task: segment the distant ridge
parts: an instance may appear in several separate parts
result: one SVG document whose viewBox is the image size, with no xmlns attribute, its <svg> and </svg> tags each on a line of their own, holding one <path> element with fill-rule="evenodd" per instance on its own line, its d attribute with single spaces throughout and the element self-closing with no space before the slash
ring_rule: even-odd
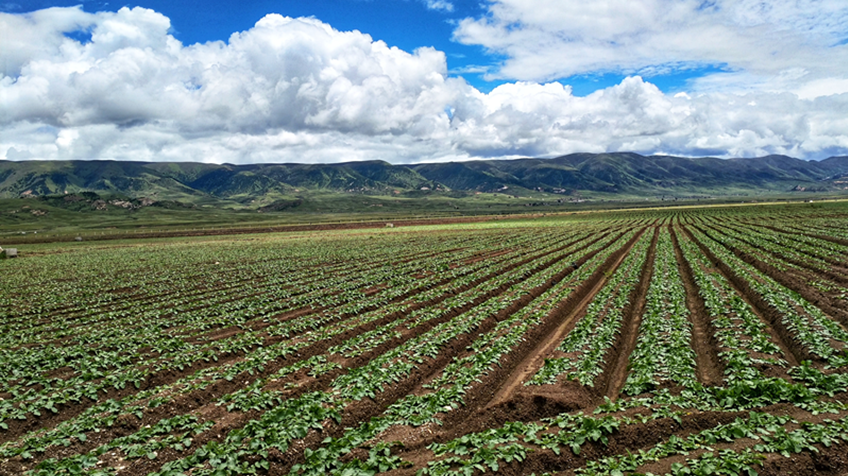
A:
<svg viewBox="0 0 848 476">
<path fill-rule="evenodd" d="M 820 161 L 806 161 L 782 155 L 733 159 L 644 156 L 634 153 L 577 153 L 549 159 L 536 158 L 396 165 L 381 161 L 350 162 L 331 164 L 276 164 L 223 165 L 182 162 L 86 161 L 0 161 L 0 198 L 85 192 L 176 200 L 204 197 L 246 202 L 261 197 L 289 197 L 312 191 L 376 194 L 420 194 L 424 191 L 491 192 L 520 189 L 531 189 L 563 194 L 589 192 L 638 195 L 709 193 L 719 196 L 740 189 L 778 191 L 843 189 L 848 170 L 848 157 L 833 157 Z"/>
</svg>

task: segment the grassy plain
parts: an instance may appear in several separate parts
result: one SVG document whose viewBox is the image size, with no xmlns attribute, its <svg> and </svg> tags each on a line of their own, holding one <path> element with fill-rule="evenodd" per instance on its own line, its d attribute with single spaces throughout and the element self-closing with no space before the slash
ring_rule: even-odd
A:
<svg viewBox="0 0 848 476">
<path fill-rule="evenodd" d="M 510 193 L 458 193 L 452 196 L 443 192 L 424 197 L 396 197 L 330 193 L 310 195 L 295 207 L 278 210 L 259 211 L 255 208 L 233 207 L 218 201 L 190 203 L 186 202 L 162 202 L 157 205 L 127 208 L 108 204 L 102 209 L 94 209 L 93 199 L 68 202 L 61 196 L 24 199 L 0 199 L 0 245 L 72 240 L 78 236 L 84 239 L 114 239 L 134 236 L 181 235 L 204 233 L 225 233 L 231 229 L 265 231 L 295 225 L 358 223 L 384 223 L 393 221 L 471 217 L 498 217 L 518 215 L 563 215 L 604 210 L 645 209 L 692 206 L 696 207 L 759 203 L 799 203 L 814 199 L 818 203 L 844 199 L 837 195 L 812 194 L 762 195 L 689 200 L 665 199 L 661 196 L 647 198 L 615 195 L 597 195 L 589 199 L 525 190 Z"/>
</svg>

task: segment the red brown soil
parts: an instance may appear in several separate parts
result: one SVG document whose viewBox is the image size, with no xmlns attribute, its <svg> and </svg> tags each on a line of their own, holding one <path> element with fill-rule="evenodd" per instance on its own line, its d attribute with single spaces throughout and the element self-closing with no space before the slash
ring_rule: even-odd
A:
<svg viewBox="0 0 848 476">
<path fill-rule="evenodd" d="M 574 267 L 568 267 L 539 287 L 534 289 L 494 317 L 485 319 L 473 333 L 467 335 L 467 340 L 453 345 L 448 359 L 440 362 L 438 366 L 433 366 L 431 371 L 419 379 L 408 379 L 399 385 L 405 390 L 388 390 L 379 395 L 373 403 L 364 401 L 358 402 L 354 408 L 346 409 L 342 427 L 354 425 L 380 413 L 391 404 L 406 395 L 414 392 L 416 387 L 428 380 L 456 357 L 464 355 L 469 344 L 480 335 L 487 333 L 499 322 L 521 309 L 549 289 L 557 282 L 573 271 Z M 497 387 L 506 379 L 521 357 L 531 350 L 532 343 L 550 329 L 551 325 L 540 326 L 505 362 L 501 362 L 501 366 L 484 377 L 484 382 L 473 387 L 465 395 L 465 406 L 448 414 L 444 419 L 444 428 L 452 427 L 454 421 L 463 421 L 463 428 L 468 428 L 468 416 L 491 400 Z M 301 461 L 303 448 L 319 443 L 323 435 L 313 436 L 314 441 L 309 441 L 310 437 L 297 448 L 289 451 L 285 459 L 289 465 Z M 548 268 L 559 262 L 569 259 L 596 240 L 591 240 L 570 254 L 560 256 L 540 266 L 535 272 Z M 578 267 L 600 251 L 593 251 L 577 260 Z M 486 299 L 502 293 L 510 288 L 508 283 L 484 298 Z M 285 472 L 288 465 L 285 466 L 271 470 Z M 461 312 L 451 313 L 457 315 L 464 312 L 465 306 Z M 415 383 L 408 388 L 406 382 Z M 618 251 L 610 259 L 617 258 Z M 439 438 L 444 438 L 444 434 L 439 434 Z M 416 442 L 421 443 L 420 439 L 416 437 Z M 611 240 L 617 240 L 619 234 Z M 603 235 L 596 239 L 604 239 Z M 401 434 L 398 438 L 405 439 Z M 575 294 L 581 293 L 579 289 Z M 418 433 L 417 429 L 411 431 Z"/>
<path fill-rule="evenodd" d="M 798 293 L 808 301 L 832 317 L 836 318 L 844 326 L 848 326 L 848 311 L 840 308 L 844 303 L 837 302 L 817 289 L 808 284 L 813 281 L 823 276 L 812 271 L 806 272 L 799 270 L 782 271 L 763 261 L 759 251 L 750 253 L 735 248 L 730 250 L 739 258 L 784 286 Z M 717 233 L 721 233 L 721 230 L 712 229 Z M 786 259 L 782 255 L 780 259 Z"/>
<path fill-rule="evenodd" d="M 810 302 L 838 321 L 844 326 L 848 327 L 848 311 L 833 306 L 829 299 L 807 283 L 815 278 L 815 275 L 796 272 L 797 274 L 782 271 L 761 260 L 757 253 L 751 253 L 735 248 L 728 248 L 732 253 L 748 264 L 755 267 L 759 271 L 786 287 L 799 293 L 806 300 Z M 721 233 L 713 228 L 712 233 Z"/>
<path fill-rule="evenodd" d="M 0 433 L 0 443 L 13 440 L 30 431 L 54 426 L 62 421 L 75 417 L 97 402 L 84 398 L 79 404 L 57 405 L 58 412 L 45 415 L 38 419 L 14 420 L 8 422 L 9 430 Z M 201 369 L 238 362 L 242 357 L 238 354 L 220 355 L 218 361 L 199 361 L 181 371 L 172 369 L 149 376 L 139 390 L 143 390 L 170 384 Z M 379 320 L 337 336 L 316 349 L 315 353 L 302 351 L 303 359 L 325 352 L 327 348 L 336 345 L 363 332 L 367 332 L 396 318 L 398 316 L 388 316 Z M 456 292 L 461 292 L 487 280 L 491 279 L 498 274 L 506 272 L 531 261 L 564 249 L 576 242 L 569 241 L 553 250 L 539 254 L 535 254 L 492 273 L 470 284 L 456 290 Z M 447 278 L 433 285 L 415 289 L 390 301 L 391 303 L 400 302 L 431 287 L 449 283 L 454 278 Z M 113 398 L 117 399 L 135 393 L 136 389 L 131 386 L 123 389 L 109 389 L 105 397 L 101 396 L 102 400 Z M 262 345 L 267 346 L 281 342 L 284 337 L 268 337 Z M 359 312 L 367 312 L 378 309 L 378 304 L 363 309 Z M 419 303 L 417 307 L 435 304 L 431 303 Z M 436 300 L 443 300 L 449 296 L 444 296 Z M 354 316 L 341 316 L 345 318 Z"/>
<path fill-rule="evenodd" d="M 341 428 L 362 421 L 381 412 L 390 404 L 407 393 L 402 390 L 409 385 L 417 385 L 422 379 L 446 365 L 454 355 L 466 347 L 470 342 L 460 341 L 443 350 L 435 362 L 420 368 L 418 372 L 407 380 L 408 384 L 389 389 L 374 402 L 361 402 L 347 411 Z M 223 395 L 240 388 L 242 384 L 233 382 L 251 381 L 256 378 L 269 375 L 293 361 L 271 363 L 260 375 L 250 376 L 246 373 L 236 377 L 232 382 L 220 381 L 203 391 L 190 394 L 179 398 L 166 407 L 160 407 L 149 413 L 152 422 L 189 411 L 193 408 L 180 405 L 180 401 L 214 402 Z M 375 356 L 395 347 L 404 341 L 456 316 L 505 291 L 512 283 L 507 283 L 441 318 L 429 321 L 405 333 L 402 337 L 390 340 L 369 352 L 348 363 L 354 367 L 363 365 Z M 301 360 L 324 353 L 327 349 L 361 333 L 366 332 L 400 317 L 394 314 L 346 332 L 329 340 L 317 343 L 300 351 L 296 360 Z M 460 288 L 455 292 L 460 292 L 531 261 L 556 253 L 574 244 L 578 241 L 570 241 L 550 251 L 534 254 Z M 137 461 L 126 468 L 127 474 L 146 474 L 147 469 L 181 456 L 173 450 L 166 450 L 159 455 L 155 461 Z M 292 398 L 308 391 L 326 389 L 330 382 L 346 369 L 338 369 L 325 375 L 320 379 L 300 388 L 288 397 Z M 236 428 L 245 423 L 251 418 L 250 414 L 227 415 L 228 421 Z M 196 447 L 214 438 L 211 431 L 196 438 Z M 437 303 L 450 295 L 444 295 L 429 302 L 417 304 L 412 310 Z M 484 332 L 496 324 L 497 320 L 489 319 L 480 326 L 479 332 Z M 562 256 L 538 266 L 536 272 L 566 258 Z M 40 459 L 52 457 L 56 448 L 50 448 Z M 589 240 L 583 247 L 590 245 L 595 240 Z M 513 313 L 516 309 L 504 311 Z M 470 333 L 465 339 L 472 339 Z M 91 449 L 87 443 L 82 446 Z"/>
<path fill-rule="evenodd" d="M 628 357 L 634 348 L 656 252 L 657 226 L 639 282 L 631 297 L 631 307 L 625 310 L 621 333 L 593 390 L 570 381 L 553 386 L 524 387 L 520 384 L 536 370 L 577 321 L 578 316 L 612 273 L 602 273 L 617 268 L 641 234 L 637 235 L 608 258 L 602 266 L 534 329 L 523 343 L 502 359 L 502 363 L 468 391 L 463 408 L 441 415 L 444 426 L 430 425 L 418 428 L 396 428 L 382 437 L 404 441 L 406 446 L 395 451 L 415 466 L 393 471 L 393 475 L 412 475 L 434 457 L 426 445 L 433 442 L 444 442 L 468 433 L 498 427 L 509 421 L 532 421 L 579 409 L 589 414 L 604 394 L 615 399 L 626 378 Z M 195 438 L 193 448 L 225 437 L 227 433 L 260 416 L 258 412 L 228 412 L 213 402 L 259 377 L 264 377 L 291 363 L 324 353 L 330 347 L 403 316 L 397 312 L 301 350 L 298 355 L 271 363 L 258 375 L 241 374 L 232 381 L 217 381 L 208 388 L 179 396 L 165 405 L 153 409 L 145 408 L 142 420 L 123 414 L 112 428 L 90 435 L 85 443 L 73 440 L 69 447 L 53 447 L 34 461 L 75 455 L 167 417 L 190 412 L 217 423 L 211 430 Z M 345 409 L 341 425 L 326 421 L 324 431 L 314 431 L 285 453 L 274 451 L 269 456 L 272 466 L 269 474 L 287 474 L 292 465 L 303 460 L 304 448 L 318 448 L 326 436 L 340 436 L 346 430 L 382 413 L 389 405 L 416 391 L 456 357 L 470 354 L 466 346 L 566 277 L 574 268 L 567 268 L 502 312 L 483 321 L 475 330 L 458 338 L 400 382 L 371 399 L 354 403 Z M 578 456 L 567 450 L 558 455 L 546 450 L 531 452 L 526 461 L 501 465 L 500 474 L 524 476 L 554 471 L 571 474 L 591 460 L 650 447 L 675 435 L 680 437 L 746 416 L 747 412 L 693 412 L 682 417 L 681 423 L 667 418 L 626 427 L 611 436 L 609 445 L 589 443 Z M 697 292 L 689 263 L 683 258 L 676 233 L 686 234 L 716 264 L 715 256 L 684 227 L 671 235 L 687 294 L 687 305 L 693 318 L 693 346 L 698 357 L 698 380 L 710 386 L 721 382 L 721 366 L 715 332 Z M 351 368 L 366 364 L 370 359 L 509 289 L 510 282 L 462 307 L 413 329 L 397 328 L 404 332 L 360 356 L 342 361 L 345 365 L 313 379 L 301 370 L 272 385 L 282 389 L 286 383 L 300 383 L 287 395 L 292 398 L 312 390 L 327 390 L 334 379 Z M 796 474 L 825 475 L 848 475 L 848 447 L 843 443 L 814 453 L 807 452 L 788 458 L 770 456 L 758 471 L 761 475 Z M 791 339 L 775 311 L 757 296 L 725 263 L 717 263 L 718 269 L 766 321 L 793 366 L 801 358 L 809 358 Z M 120 461 L 117 456 L 104 456 L 102 460 L 113 466 L 125 466 L 120 475 L 144 475 L 185 454 L 164 449 L 155 460 Z M 554 256 L 537 267 L 537 272 L 571 259 L 589 244 L 568 255 L 555 255 L 574 243 L 567 243 L 553 250 L 529 256 L 462 288 L 469 288 L 532 260 Z M 80 412 L 89 404 L 61 408 L 60 415 L 48 416 L 29 427 L 45 429 Z M 16 459 L 0 462 L 0 476 L 19 475 L 33 464 Z M 219 338 L 238 331 L 237 327 L 211 330 L 206 337 Z M 197 369 L 155 377 L 169 383 Z M 673 460 L 669 459 L 641 470 L 661 470 L 670 466 Z M 434 305 L 450 296 L 445 295 L 412 308 Z M 282 320 L 308 314 L 305 310 L 277 317 Z M 392 302 L 400 302 L 427 288 L 421 287 Z M 345 458 L 368 457 L 363 448 Z M 582 264 L 595 253 L 584 254 L 577 263 Z M 775 406 L 764 411 L 780 413 L 786 410 Z M 0 439 L 8 442 L 10 432 L 2 432 Z M 727 447 L 743 447 L 743 441 Z M 645 410 L 633 409 L 630 414 Z M 19 437 L 23 426 L 16 430 Z"/>
<path fill-rule="evenodd" d="M 680 423 L 668 418 L 654 420 L 644 424 L 625 426 L 609 437 L 608 446 L 601 443 L 588 443 L 582 446 L 579 456 L 564 448 L 559 456 L 548 450 L 538 450 L 529 453 L 526 460 L 509 464 L 503 463 L 497 474 L 525 476 L 547 472 L 565 471 L 567 475 L 572 470 L 585 466 L 587 461 L 596 460 L 601 458 L 649 448 L 667 439 L 670 435 L 683 436 L 733 421 L 735 418 L 748 416 L 746 412 L 705 412 L 682 416 Z M 427 450 L 417 448 L 407 452 L 403 450 L 399 453 L 403 458 L 411 461 L 420 460 L 432 460 L 432 453 L 427 454 Z M 394 471 L 386 474 L 392 476 L 412 476 L 417 468 L 408 468 Z M 424 458 L 416 458 L 416 453 L 424 453 Z"/>
<path fill-rule="evenodd" d="M 10 441 L 27 432 L 43 428 L 49 428 L 60 422 L 73 417 L 79 414 L 95 402 L 88 401 L 80 404 L 58 406 L 60 412 L 35 419 L 9 421 L 9 431 L 0 433 L 0 441 Z M 300 351 L 297 360 L 304 360 L 312 356 L 321 354 L 331 347 L 339 344 L 357 335 L 374 329 L 400 317 L 396 314 L 392 314 L 370 323 L 348 331 L 329 340 L 317 343 Z M 240 356 L 226 356 L 217 362 L 198 363 L 182 371 L 172 370 L 151 376 L 145 383 L 141 389 L 153 388 L 165 384 L 169 384 L 202 368 L 240 361 Z M 576 241 L 569 241 L 553 250 L 532 255 L 457 289 L 456 293 L 461 292 L 536 259 L 555 253 L 573 245 Z M 436 325 L 457 315 L 502 292 L 507 286 L 486 294 L 476 299 L 471 303 L 439 319 L 431 321 L 415 328 L 415 333 L 425 332 Z M 201 392 L 202 401 L 215 400 L 226 393 L 230 393 L 242 385 L 221 381 Z M 398 339 L 393 339 L 352 362 L 364 365 L 374 352 L 382 352 L 397 345 L 411 336 L 406 335 Z M 110 389 L 107 398 L 119 398 L 136 392 L 134 387 L 121 390 Z M 260 376 L 272 374 L 292 361 L 280 361 L 268 366 Z M 409 311 L 432 305 L 450 296 L 444 295 L 429 302 L 419 303 Z M 154 422 L 166 417 L 170 412 L 163 414 L 159 410 L 151 413 Z M 265 347 L 282 341 L 282 336 L 266 339 Z M 258 377 L 245 374 L 236 377 L 233 381 L 252 380 Z M 420 292 L 427 288 L 413 290 L 396 300 L 400 301 Z M 180 405 L 171 405 L 177 413 L 183 410 Z M 440 284 L 450 282 L 452 278 L 444 279 Z M 190 394 L 186 399 L 197 399 Z M 44 456 L 50 458 L 50 450 Z M 547 263 L 541 267 L 549 266 L 553 263 Z"/>
<path fill-rule="evenodd" d="M 686 305 L 689 311 L 692 325 L 691 338 L 691 345 L 696 354 L 696 370 L 699 382 L 705 386 L 714 386 L 723 384 L 723 366 L 718 354 L 718 343 L 716 339 L 716 329 L 712 324 L 704 302 L 698 292 L 698 288 L 695 282 L 690 265 L 684 257 L 677 237 L 674 230 L 670 230 L 675 254 L 678 264 L 679 271 L 686 291 Z"/>
<path fill-rule="evenodd" d="M 536 346 L 517 367 L 510 377 L 492 399 L 490 405 L 495 406 L 503 403 L 533 375 L 541 368 L 545 361 L 574 327 L 594 297 L 607 282 L 617 269 L 635 244 L 646 230 L 642 230 L 619 251 L 615 254 L 614 259 L 608 260 L 599 268 L 600 272 L 596 278 L 587 280 L 587 284 L 591 282 L 591 287 L 583 292 L 584 296 L 572 305 L 562 307 L 569 310 L 561 317 L 558 326 L 551 332 L 545 333 Z M 532 393 L 530 389 L 523 389 L 523 393 Z"/>
<path fill-rule="evenodd" d="M 630 299 L 630 304 L 623 314 L 622 330 L 617 337 L 616 342 L 606 363 L 604 372 L 595 386 L 599 391 L 599 395 L 605 396 L 613 401 L 617 400 L 621 390 L 625 385 L 628 371 L 629 357 L 636 346 L 641 317 L 645 307 L 648 289 L 653 273 L 654 262 L 656 257 L 656 247 L 659 235 L 659 228 L 655 228 L 646 259 L 641 272 L 639 284 L 634 291 Z"/>
<path fill-rule="evenodd" d="M 514 376 L 520 373 L 521 364 L 536 353 L 538 346 L 537 342 L 545 340 L 579 302 L 583 301 L 606 275 L 603 271 L 618 263 L 635 242 L 637 235 L 616 252 L 611 255 L 585 283 L 577 289 L 548 316 L 541 325 L 533 330 L 524 342 L 501 360 L 500 365 L 481 377 L 482 381 L 472 386 L 465 395 L 463 407 L 439 416 L 444 423 L 437 427 L 431 425 L 424 429 L 403 427 L 393 429 L 388 435 L 382 435 L 381 439 L 391 438 L 403 441 L 406 449 L 421 448 L 434 441 L 442 442 L 472 431 L 478 431 L 500 425 L 508 421 L 531 421 L 582 408 L 593 399 L 591 393 L 579 385 L 567 385 L 561 388 L 529 388 L 513 385 L 522 381 Z M 540 289 L 534 290 L 531 296 L 541 295 L 545 290 L 571 272 L 573 268 L 569 268 L 560 273 Z M 526 297 L 512 309 L 500 315 L 498 319 L 503 319 L 531 301 Z M 582 257 L 578 262 L 579 266 L 595 255 L 596 251 Z M 501 401 L 495 402 L 496 394 L 505 395 Z"/>
<path fill-rule="evenodd" d="M 816 361 L 814 357 L 796 342 L 789 331 L 785 326 L 778 311 L 764 300 L 761 296 L 752 289 L 745 280 L 735 274 L 727 264 L 717 259 L 715 255 L 684 227 L 683 231 L 697 245 L 710 261 L 735 288 L 766 322 L 770 328 L 774 331 L 773 336 L 782 348 L 786 351 L 786 355 L 796 362 L 807 361 Z M 709 233 L 703 232 L 709 237 Z"/>
<path fill-rule="evenodd" d="M 281 464 L 272 465 L 271 474 L 286 474 L 290 466 L 303 461 L 303 450 L 317 445 L 327 436 L 339 436 L 344 432 L 344 428 L 353 426 L 380 414 L 393 403 L 414 391 L 417 386 L 426 381 L 440 371 L 458 355 L 462 354 L 467 347 L 480 335 L 491 331 L 497 323 L 525 306 L 552 286 L 556 279 L 552 279 L 544 285 L 535 289 L 495 316 L 485 319 L 474 331 L 455 340 L 434 359 L 420 366 L 408 377 L 382 392 L 374 400 L 364 400 L 357 402 L 345 409 L 342 422 L 339 426 L 334 425 L 319 434 L 314 432 L 293 446 L 282 458 Z M 502 293 L 510 288 L 510 284 L 505 284 L 495 291 L 475 300 L 473 304 L 451 313 L 451 317 L 458 315 L 492 297 Z M 569 257 L 561 256 L 540 266 L 537 272 Z M 471 406 L 476 399 L 470 393 L 466 395 L 467 408 Z M 418 335 L 429 329 L 423 329 L 419 326 L 415 328 Z M 399 343 L 391 343 L 392 348 Z"/>
<path fill-rule="evenodd" d="M 848 253 L 840 253 L 822 256 L 809 253 L 802 249 L 791 248 L 799 254 L 806 255 L 829 264 L 831 269 L 821 269 L 814 266 L 802 259 L 798 259 L 787 255 L 779 255 L 780 258 L 796 266 L 804 268 L 817 275 L 824 276 L 828 279 L 844 284 L 848 284 Z M 816 238 L 802 233 L 792 233 L 789 231 L 771 227 L 764 227 L 778 233 L 778 236 L 784 237 L 789 244 L 784 246 L 791 246 L 791 242 L 795 234 L 806 236 L 810 238 Z M 745 233 L 747 229 L 740 227 L 732 228 L 739 233 Z M 749 244 L 748 240 L 744 240 Z"/>
</svg>

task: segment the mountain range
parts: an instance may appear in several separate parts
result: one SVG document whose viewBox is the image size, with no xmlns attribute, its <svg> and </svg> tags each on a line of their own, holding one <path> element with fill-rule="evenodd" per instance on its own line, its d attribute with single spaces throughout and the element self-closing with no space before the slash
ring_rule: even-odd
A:
<svg viewBox="0 0 848 476">
<path fill-rule="evenodd" d="M 321 192 L 385 195 L 418 196 L 429 193 L 492 192 L 516 193 L 522 189 L 563 194 L 690 195 L 694 194 L 725 195 L 745 190 L 778 192 L 846 190 L 848 183 L 848 157 L 833 157 L 819 161 L 806 161 L 782 155 L 733 159 L 645 156 L 634 153 L 578 153 L 547 159 L 538 158 L 396 165 L 381 161 L 370 161 L 329 164 L 253 164 L 243 165 L 176 162 L 90 161 L 0 161 L 0 198 L 10 198 L 86 192 L 135 198 L 147 197 L 162 200 L 220 199 L 248 203 Z"/>
</svg>

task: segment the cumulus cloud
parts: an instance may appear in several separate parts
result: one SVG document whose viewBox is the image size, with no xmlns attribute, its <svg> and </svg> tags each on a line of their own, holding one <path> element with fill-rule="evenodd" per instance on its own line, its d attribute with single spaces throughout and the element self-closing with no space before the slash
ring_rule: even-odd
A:
<svg viewBox="0 0 848 476">
<path fill-rule="evenodd" d="M 479 94 L 454 116 L 460 130 L 456 140 L 464 150 L 483 155 L 518 153 L 525 155 L 544 155 L 550 151 L 561 153 L 576 152 L 630 151 L 684 155 L 710 155 L 724 157 L 755 156 L 776 153 L 802 157 L 821 157 L 822 151 L 847 150 L 848 132 L 838 130 L 848 124 L 848 119 L 837 111 L 848 106 L 848 93 L 810 101 L 802 100 L 792 93 L 750 93 L 745 95 L 718 93 L 690 96 L 686 94 L 668 95 L 638 76 L 625 78 L 620 84 L 582 97 L 575 97 L 569 88 L 558 83 L 541 84 L 520 82 L 502 85 L 487 95 Z"/>
<path fill-rule="evenodd" d="M 233 34 L 227 43 L 216 42 L 185 47 L 167 33 L 170 26 L 167 18 L 146 8 L 122 9 L 115 13 L 84 14 L 74 7 L 65 11 L 93 25 L 90 43 L 82 44 L 64 36 L 57 46 L 56 34 L 50 35 L 39 45 L 33 34 L 30 40 L 37 51 L 29 62 L 10 63 L 3 82 L 4 98 L 11 112 L 4 121 L 37 120 L 59 126 L 105 123 L 130 126 L 153 121 L 169 121 L 191 130 L 217 128 L 232 131 L 259 133 L 279 127 L 325 129 L 370 133 L 405 131 L 433 113 L 439 113 L 450 96 L 444 54 L 427 47 L 410 54 L 358 32 L 339 32 L 315 19 L 294 19 L 268 14 L 247 31 Z M 35 15 L 22 21 L 31 23 L 36 31 L 52 27 L 61 31 L 52 21 L 47 28 Z"/>
<path fill-rule="evenodd" d="M 456 39 L 463 43 L 482 46 L 507 58 L 491 77 L 534 81 L 547 80 L 600 71 L 647 74 L 651 72 L 684 67 L 717 66 L 732 72 L 744 72 L 762 84 L 769 83 L 771 77 L 782 74 L 784 81 L 766 85 L 773 89 L 802 87 L 805 83 L 836 75 L 845 80 L 848 69 L 848 32 L 844 29 L 848 21 L 848 3 L 840 0 L 778 0 L 767 2 L 759 0 L 600 0 L 589 2 L 574 0 L 488 0 L 488 14 L 480 18 L 466 18 L 460 22 L 454 33 Z M 793 74 L 791 82 L 785 76 Z"/>
<path fill-rule="evenodd" d="M 91 158 L 217 162 L 327 162 L 380 159 L 396 163 L 456 160 L 490 157 L 551 156 L 573 152 L 631 151 L 691 155 L 746 156 L 781 153 L 807 158 L 848 151 L 848 98 L 845 81 L 820 79 L 794 91 L 776 91 L 761 87 L 731 93 L 719 85 L 689 94 L 668 95 L 637 75 L 585 97 L 574 96 L 569 86 L 556 82 L 513 82 L 483 93 L 448 72 L 444 53 L 428 47 L 408 53 L 357 31 L 341 32 L 318 20 L 267 15 L 248 30 L 235 33 L 226 41 L 184 45 L 169 34 L 169 18 L 147 8 L 123 8 L 116 12 L 87 13 L 78 8 L 56 8 L 22 15 L 0 14 L 0 26 L 16 47 L 0 49 L 0 158 L 15 160 Z"/>
</svg>

